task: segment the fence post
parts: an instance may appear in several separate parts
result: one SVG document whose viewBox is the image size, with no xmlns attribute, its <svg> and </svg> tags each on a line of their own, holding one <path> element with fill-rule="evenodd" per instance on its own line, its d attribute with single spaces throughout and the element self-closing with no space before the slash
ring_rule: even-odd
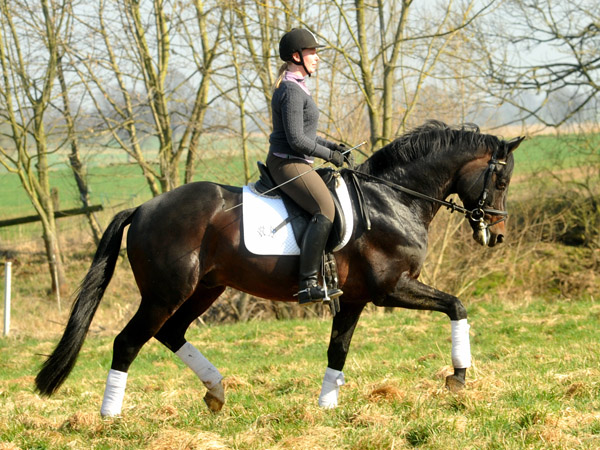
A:
<svg viewBox="0 0 600 450">
<path fill-rule="evenodd" d="M 5 261 L 5 275 L 4 298 L 4 331 L 3 335 L 8 336 L 10 328 L 11 299 L 11 271 L 12 261 Z"/>
</svg>

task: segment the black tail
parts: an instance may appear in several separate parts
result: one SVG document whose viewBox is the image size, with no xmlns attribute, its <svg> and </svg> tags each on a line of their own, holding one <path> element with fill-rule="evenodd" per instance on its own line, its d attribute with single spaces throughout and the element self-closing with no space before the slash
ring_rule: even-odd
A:
<svg viewBox="0 0 600 450">
<path fill-rule="evenodd" d="M 131 221 L 136 208 L 132 208 L 118 213 L 113 219 L 104 233 L 98 247 L 90 268 L 81 284 L 62 338 L 53 352 L 45 362 L 35 380 L 36 386 L 40 393 L 44 395 L 51 395 L 58 389 L 68 376 L 73 368 L 97 308 L 112 277 L 120 249 L 124 229 Z"/>
</svg>

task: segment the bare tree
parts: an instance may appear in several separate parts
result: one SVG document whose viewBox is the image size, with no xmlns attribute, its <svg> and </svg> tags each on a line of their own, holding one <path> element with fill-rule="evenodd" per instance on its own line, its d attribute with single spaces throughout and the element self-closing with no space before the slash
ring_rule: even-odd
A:
<svg viewBox="0 0 600 450">
<path fill-rule="evenodd" d="M 185 130 L 179 141 L 179 152 L 187 151 L 184 182 L 187 183 L 193 180 L 196 162 L 199 157 L 198 143 L 203 131 L 203 125 L 210 102 L 210 87 L 213 76 L 213 67 L 219 54 L 224 24 L 224 16 L 222 15 L 211 24 L 208 20 L 208 15 L 214 13 L 215 5 L 206 12 L 204 2 L 200 0 L 193 0 L 196 31 L 187 28 L 182 37 L 192 50 L 191 54 L 199 77 L 198 85 L 194 99 L 192 112 L 185 126 Z M 181 18 L 179 23 L 186 24 L 185 20 Z M 200 45 L 199 49 L 196 40 Z"/>
<path fill-rule="evenodd" d="M 235 30 L 237 24 L 235 13 L 231 11 L 228 23 L 230 43 L 231 47 L 231 60 L 234 73 L 235 93 L 233 103 L 236 103 L 239 113 L 239 118 L 240 136 L 243 160 L 244 172 L 244 177 L 246 184 L 250 179 L 250 168 L 248 142 L 248 134 L 246 120 L 246 100 L 247 92 L 245 92 L 243 80 L 244 78 L 244 68 L 239 58 L 239 53 Z"/>
<path fill-rule="evenodd" d="M 247 71 L 255 73 L 256 81 L 252 78 L 248 84 L 247 89 L 253 88 L 259 91 L 259 101 L 263 101 L 267 114 L 262 114 L 258 117 L 251 115 L 251 119 L 256 127 L 267 135 L 269 127 L 265 127 L 265 123 L 270 125 L 271 115 L 271 105 L 272 89 L 275 79 L 273 68 L 273 59 L 277 63 L 282 63 L 277 56 L 277 44 L 280 37 L 275 28 L 276 24 L 282 19 L 278 17 L 278 11 L 268 2 L 256 0 L 252 2 L 247 2 L 242 9 L 238 3 L 234 5 L 236 16 L 239 22 L 234 38 L 238 43 L 244 49 L 247 61 Z"/>
<path fill-rule="evenodd" d="M 96 5 L 88 5 L 89 12 L 75 16 L 89 40 L 78 45 L 73 45 L 70 49 L 70 56 L 78 61 L 80 65 L 72 65 L 85 86 L 100 122 L 96 127 L 95 133 L 98 138 L 105 134 L 132 158 L 138 163 L 152 195 L 157 195 L 161 192 L 158 181 L 159 174 L 142 150 L 144 137 L 139 131 L 141 121 L 138 117 L 141 103 L 145 106 L 136 94 L 135 90 L 139 84 L 139 68 L 132 63 L 134 56 L 129 49 L 133 47 L 130 41 L 123 39 L 123 28 L 125 24 L 131 29 L 124 7 L 120 3 L 110 4 L 118 10 L 108 9 L 104 0 L 99 0 Z M 119 33 L 114 33 L 114 27 L 117 23 L 121 26 Z"/>
<path fill-rule="evenodd" d="M 466 38 L 465 31 L 482 16 L 490 12 L 497 0 L 481 1 L 473 0 L 450 2 L 446 5 L 416 3 L 411 0 L 395 1 L 380 0 L 370 6 L 362 0 L 355 0 L 351 9 L 346 2 L 336 0 L 322 4 L 317 14 L 304 17 L 295 13 L 293 7 L 289 7 L 289 13 L 327 42 L 330 52 L 327 58 L 333 61 L 332 74 L 336 77 L 329 80 L 328 87 L 330 98 L 345 100 L 350 97 L 366 108 L 369 127 L 368 131 L 372 147 L 376 148 L 388 142 L 411 123 L 412 116 L 423 110 L 420 95 L 426 90 L 439 85 L 439 80 L 445 77 L 443 62 L 451 58 L 458 42 Z M 334 127 L 337 134 L 357 129 L 355 123 L 361 120 L 348 116 L 348 107 L 343 107 L 339 113 L 328 111 L 332 120 L 349 124 L 345 127 Z M 361 115 L 361 109 L 355 106 L 352 111 Z"/>
<path fill-rule="evenodd" d="M 66 127 L 66 134 L 70 143 L 69 163 L 80 195 L 80 200 L 84 209 L 96 246 L 100 242 L 102 231 L 94 213 L 89 210 L 90 203 L 89 190 L 86 169 L 82 161 L 81 154 L 81 148 L 76 123 L 77 118 L 73 114 L 69 97 L 69 91 L 66 80 L 63 60 L 64 48 L 62 48 L 57 59 L 57 76 L 59 81 L 62 104 L 61 114 L 64 119 Z"/>
<path fill-rule="evenodd" d="M 515 120 L 533 119 L 549 126 L 559 126 L 576 117 L 579 121 L 597 120 L 600 85 L 600 12 L 596 0 L 576 0 L 568 2 L 556 2 L 549 0 L 511 0 L 504 3 L 495 21 L 482 23 L 478 49 L 487 55 L 487 82 L 479 86 L 503 101 L 516 107 L 522 112 Z M 506 22 L 509 17 L 510 26 L 499 26 L 500 19 Z"/>
<path fill-rule="evenodd" d="M 7 128 L 10 145 L 0 146 L 0 163 L 10 172 L 16 174 L 41 220 L 47 259 L 51 276 L 53 293 L 59 293 L 64 283 L 64 272 L 52 200 L 48 156 L 64 143 L 55 140 L 50 145 L 48 112 L 55 95 L 60 42 L 69 39 L 65 34 L 66 10 L 65 5 L 68 1 L 41 0 L 35 3 L 16 0 L 1 0 L 0 5 L 0 64 L 2 71 L 2 82 L 0 86 L 0 125 Z"/>
<path fill-rule="evenodd" d="M 189 0 L 182 2 L 155 0 L 144 4 L 133 0 L 111 3 L 98 0 L 94 14 L 78 17 L 82 26 L 86 27 L 92 39 L 72 51 L 80 63 L 79 76 L 86 85 L 91 99 L 102 122 L 103 131 L 139 164 L 152 195 L 170 190 L 181 183 L 180 162 L 186 157 L 184 182 L 191 181 L 198 156 L 198 143 L 203 130 L 203 122 L 209 104 L 210 82 L 221 42 L 223 14 L 214 15 L 217 2 L 207 12 L 203 0 Z M 157 148 L 156 153 L 144 151 L 144 141 Z M 212 14 L 215 20 L 208 21 Z"/>
</svg>

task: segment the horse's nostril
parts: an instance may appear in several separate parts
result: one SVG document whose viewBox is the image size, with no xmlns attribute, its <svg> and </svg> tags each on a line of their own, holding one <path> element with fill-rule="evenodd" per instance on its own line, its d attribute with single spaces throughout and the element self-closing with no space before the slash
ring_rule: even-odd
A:
<svg viewBox="0 0 600 450">
<path fill-rule="evenodd" d="M 497 236 L 497 243 L 499 244 L 504 242 L 504 235 L 501 234 Z"/>
</svg>

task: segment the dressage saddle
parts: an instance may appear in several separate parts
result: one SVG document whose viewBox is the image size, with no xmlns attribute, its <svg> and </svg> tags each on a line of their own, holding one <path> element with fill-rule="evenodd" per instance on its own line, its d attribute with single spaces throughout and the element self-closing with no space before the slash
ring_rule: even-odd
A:
<svg viewBox="0 0 600 450">
<path fill-rule="evenodd" d="M 300 245 L 301 240 L 311 218 L 310 214 L 297 205 L 294 201 L 281 190 L 277 186 L 272 177 L 267 166 L 262 162 L 258 160 L 257 164 L 259 171 L 259 180 L 255 183 L 254 188 L 259 195 L 273 196 L 277 196 L 281 197 L 286 208 L 288 215 L 287 219 L 278 226 L 278 228 L 282 227 L 289 223 L 291 224 L 296 242 Z M 346 230 L 346 222 L 342 208 L 336 192 L 336 176 L 340 176 L 338 172 L 329 168 L 319 168 L 316 171 L 321 177 L 330 191 L 335 205 L 335 216 L 333 224 L 325 250 L 328 253 L 334 251 L 342 240 Z"/>
</svg>

